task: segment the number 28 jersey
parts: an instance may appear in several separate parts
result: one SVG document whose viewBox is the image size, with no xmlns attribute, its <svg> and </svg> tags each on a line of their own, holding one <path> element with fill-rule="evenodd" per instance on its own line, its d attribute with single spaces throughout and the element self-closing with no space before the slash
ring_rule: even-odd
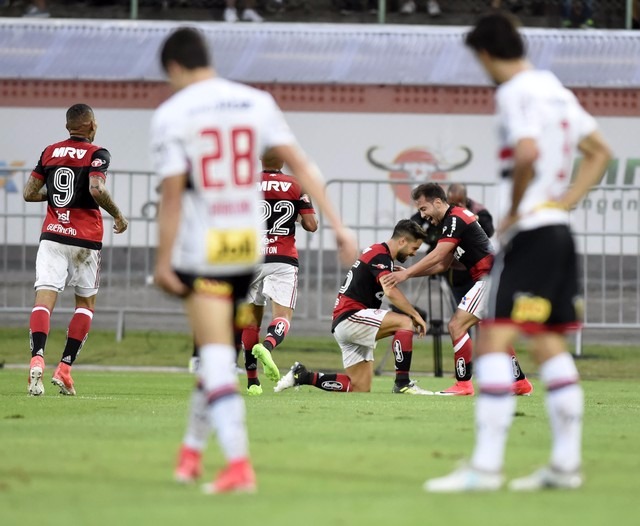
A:
<svg viewBox="0 0 640 526">
<path fill-rule="evenodd" d="M 154 114 L 151 127 L 151 153 L 156 172 L 161 179 L 187 174 L 187 187 L 183 194 L 181 223 L 173 250 L 172 263 L 176 270 L 203 275 L 234 275 L 246 273 L 263 259 L 259 249 L 263 224 L 260 206 L 262 196 L 257 184 L 259 180 L 259 158 L 268 148 L 295 143 L 294 138 L 273 98 L 268 93 L 220 78 L 214 78 L 198 82 L 180 90 L 158 108 Z"/>
<path fill-rule="evenodd" d="M 66 140 L 47 146 L 42 153 L 37 165 L 30 176 L 44 181 L 47 189 L 47 213 L 42 228 L 41 240 L 48 240 L 75 246 L 98 250 L 102 248 L 103 228 L 102 216 L 98 206 L 89 191 L 89 177 L 106 177 L 110 161 L 110 153 L 105 149 L 92 144 L 87 139 L 72 137 Z"/>
</svg>

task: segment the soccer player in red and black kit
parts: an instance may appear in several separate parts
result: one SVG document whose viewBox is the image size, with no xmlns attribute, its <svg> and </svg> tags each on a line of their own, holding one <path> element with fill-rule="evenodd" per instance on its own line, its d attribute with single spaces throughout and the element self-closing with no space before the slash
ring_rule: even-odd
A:
<svg viewBox="0 0 640 526">
<path fill-rule="evenodd" d="M 472 342 L 468 331 L 481 320 L 486 308 L 488 283 L 487 279 L 493 264 L 494 256 L 489 239 L 477 220 L 476 215 L 468 209 L 448 204 L 445 192 L 437 183 L 425 183 L 412 190 L 412 197 L 423 218 L 435 225 L 441 225 L 442 232 L 436 248 L 421 260 L 405 270 L 395 273 L 383 279 L 384 284 L 390 287 L 411 277 L 439 274 L 449 268 L 454 258 L 467 268 L 474 282 L 473 286 L 462 299 L 448 326 L 454 349 L 456 384 L 449 388 L 436 394 L 454 396 L 474 395 L 474 388 L 472 382 Z M 530 395 L 534 388 L 523 372 L 512 348 L 510 349 L 514 379 L 513 390 L 516 395 Z"/>
<path fill-rule="evenodd" d="M 114 219 L 113 231 L 120 234 L 127 229 L 128 223 L 104 186 L 110 161 L 110 154 L 105 148 L 92 144 L 98 127 L 93 110 L 85 104 L 75 104 L 66 111 L 66 127 L 70 135 L 69 139 L 47 146 L 42 153 L 38 163 L 26 183 L 23 194 L 26 202 L 48 201 L 47 214 L 44 221 L 36 261 L 35 302 L 30 319 L 31 358 L 28 391 L 30 395 L 37 396 L 44 394 L 42 379 L 45 366 L 44 355 L 46 342 L 50 327 L 50 319 L 59 293 L 68 285 L 74 287 L 76 309 L 68 327 L 66 344 L 60 361 L 53 375 L 52 382 L 65 395 L 76 395 L 71 373 L 71 367 L 88 335 L 92 320 L 99 283 L 100 252 L 102 247 L 103 223 L 100 208 L 106 210 Z"/>
<path fill-rule="evenodd" d="M 383 277 L 394 272 L 394 260 L 401 262 L 414 255 L 426 238 L 426 234 L 419 225 L 410 220 L 401 220 L 395 227 L 391 238 L 386 242 L 373 245 L 366 249 L 350 269 L 339 291 L 333 313 L 332 332 L 342 351 L 343 363 L 347 374 L 326 374 L 309 371 L 298 361 L 273 389 L 277 392 L 299 385 L 311 385 L 326 391 L 349 392 L 370 392 L 372 383 L 374 352 L 377 340 L 393 335 L 392 346 L 395 358 L 395 381 L 392 393 L 415 395 L 430 395 L 434 393 L 418 387 L 409 377 L 412 356 L 414 328 L 421 337 L 426 333 L 426 322 L 398 288 L 384 285 Z M 382 300 L 385 296 L 401 313 L 381 309 Z"/>
<path fill-rule="evenodd" d="M 248 395 L 260 395 L 262 391 L 257 371 L 257 359 L 263 364 L 266 377 L 277 382 L 280 378 L 279 370 L 270 354 L 274 348 L 282 343 L 290 328 L 297 297 L 298 273 L 298 253 L 295 242 L 296 221 L 299 221 L 303 229 L 314 233 L 318 227 L 317 217 L 310 199 L 303 191 L 300 185 L 292 176 L 282 173 L 283 160 L 271 152 L 267 152 L 261 159 L 263 171 L 259 185 L 264 194 L 264 199 L 260 202 L 262 215 L 266 223 L 261 249 L 265 262 L 259 266 L 248 293 L 248 301 L 251 305 L 255 322 L 244 329 L 242 333 L 242 344 L 245 355 L 245 365 L 248 381 Z M 259 343 L 259 333 L 267 298 L 272 302 L 272 318 L 263 341 Z"/>
</svg>

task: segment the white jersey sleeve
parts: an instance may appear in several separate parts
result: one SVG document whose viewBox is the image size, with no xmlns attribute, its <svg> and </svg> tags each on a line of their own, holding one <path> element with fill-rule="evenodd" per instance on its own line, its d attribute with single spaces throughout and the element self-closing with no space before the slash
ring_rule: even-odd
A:
<svg viewBox="0 0 640 526">
<path fill-rule="evenodd" d="M 188 160 L 187 156 L 181 135 L 182 125 L 180 122 L 180 114 L 173 115 L 166 106 L 161 106 L 154 114 L 152 120 L 150 133 L 151 155 L 151 161 L 155 172 L 161 180 L 167 177 L 182 174 L 188 172 Z"/>
<path fill-rule="evenodd" d="M 497 110 L 500 121 L 504 126 L 506 143 L 514 145 L 519 141 L 526 138 L 539 139 L 542 129 L 541 116 L 534 97 L 531 97 L 529 93 L 523 90 L 512 90 L 500 90 L 497 95 Z"/>
<path fill-rule="evenodd" d="M 266 122 L 264 128 L 264 145 L 265 151 L 276 146 L 296 144 L 295 138 L 286 121 L 282 112 L 270 94 L 266 94 L 265 111 Z"/>
</svg>

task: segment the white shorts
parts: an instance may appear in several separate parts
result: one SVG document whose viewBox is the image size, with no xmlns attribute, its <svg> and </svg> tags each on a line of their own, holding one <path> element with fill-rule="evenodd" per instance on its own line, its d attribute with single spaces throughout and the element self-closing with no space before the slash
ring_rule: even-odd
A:
<svg viewBox="0 0 640 526">
<path fill-rule="evenodd" d="M 486 312 L 488 298 L 489 282 L 488 280 L 478 280 L 473 286 L 464 296 L 458 306 L 458 308 L 473 315 L 478 319 L 482 319 Z"/>
<path fill-rule="evenodd" d="M 75 294 L 82 297 L 90 297 L 96 294 L 99 287 L 100 251 L 86 248 L 63 244 L 48 240 L 42 240 L 39 245 L 36 261 L 36 280 L 34 286 L 35 290 L 51 290 L 57 292 L 62 292 L 66 285 L 74 287 Z"/>
<path fill-rule="evenodd" d="M 247 298 L 247 302 L 260 306 L 265 306 L 267 302 L 267 298 L 280 305 L 294 309 L 296 304 L 298 283 L 298 267 L 284 263 L 265 263 L 257 266 L 257 272 L 248 291 Z"/>
<path fill-rule="evenodd" d="M 334 332 L 334 337 L 340 346 L 342 353 L 343 365 L 345 369 L 364 361 L 374 361 L 374 350 L 376 346 L 376 337 L 383 319 L 389 311 L 380 309 L 364 309 L 353 314 L 338 324 Z"/>
</svg>

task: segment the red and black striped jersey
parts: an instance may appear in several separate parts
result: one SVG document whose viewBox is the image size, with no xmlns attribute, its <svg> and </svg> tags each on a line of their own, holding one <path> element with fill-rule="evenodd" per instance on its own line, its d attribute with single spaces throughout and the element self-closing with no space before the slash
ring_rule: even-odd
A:
<svg viewBox="0 0 640 526">
<path fill-rule="evenodd" d="M 457 206 L 450 206 L 445 214 L 442 223 L 442 233 L 438 243 L 455 243 L 454 257 L 468 269 L 473 280 L 476 281 L 489 273 L 493 264 L 494 256 L 490 240 L 478 222 L 474 213 L 467 209 Z"/>
<path fill-rule="evenodd" d="M 84 138 L 72 137 L 66 140 L 47 146 L 42 153 L 37 165 L 30 176 L 44 181 L 47 189 L 47 213 L 42 227 L 41 240 L 49 240 L 71 245 L 94 249 L 102 248 L 103 228 L 102 216 L 98 205 L 89 192 L 89 177 L 96 176 L 105 179 L 110 161 L 110 154 L 106 149 L 92 144 Z"/>
<path fill-rule="evenodd" d="M 261 249 L 265 263 L 280 262 L 298 266 L 298 253 L 295 242 L 296 220 L 299 214 L 313 214 L 315 211 L 309 197 L 303 193 L 300 185 L 294 178 L 279 171 L 263 171 L 259 186 L 263 193 L 263 199 L 260 203 L 262 217 L 267 229 L 264 233 Z"/>
<path fill-rule="evenodd" d="M 384 294 L 380 281 L 381 277 L 393 271 L 394 267 L 394 262 L 387 243 L 373 244 L 364 251 L 348 272 L 339 291 L 335 304 L 333 313 L 332 332 L 342 320 L 360 310 L 370 308 L 376 309 L 380 308 Z"/>
</svg>

